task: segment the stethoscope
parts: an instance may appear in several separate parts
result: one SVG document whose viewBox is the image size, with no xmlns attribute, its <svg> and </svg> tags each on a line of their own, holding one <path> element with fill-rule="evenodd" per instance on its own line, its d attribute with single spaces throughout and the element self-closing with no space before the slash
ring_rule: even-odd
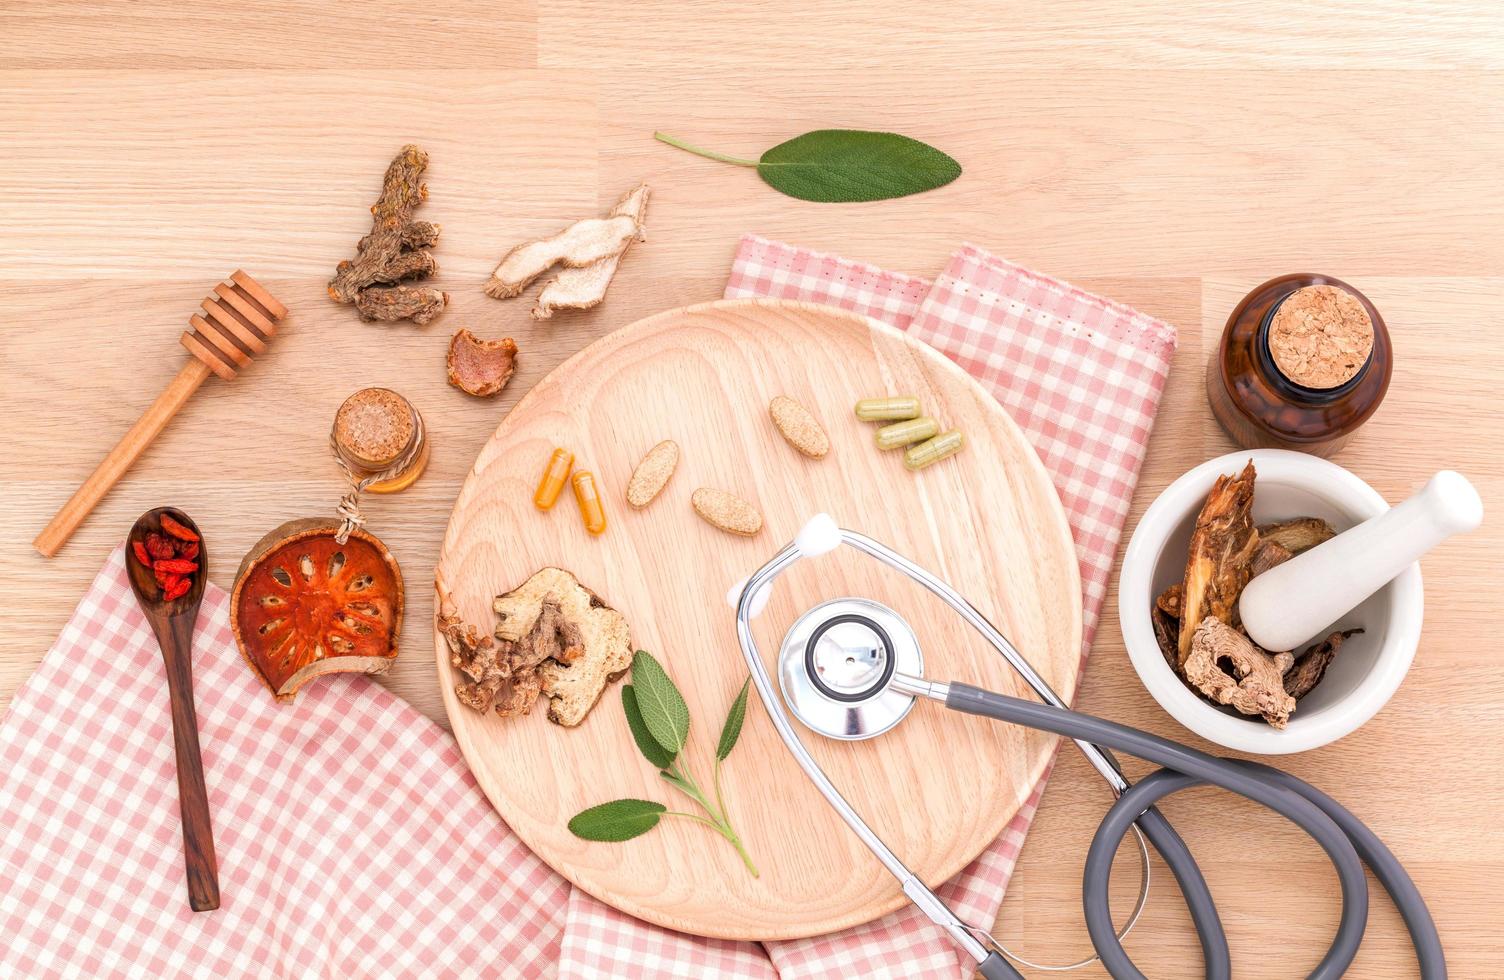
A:
<svg viewBox="0 0 1504 980">
<path fill-rule="evenodd" d="M 822 513 L 733 593 L 740 647 L 772 724 L 803 770 L 838 814 L 899 883 L 903 894 L 972 958 L 987 979 L 1022 978 L 988 930 L 965 923 L 903 863 L 843 797 L 804 746 L 789 714 L 817 733 L 844 741 L 875 737 L 899 724 L 921 697 L 960 711 L 1070 737 L 1118 797 L 1095 834 L 1086 858 L 1082 894 L 1087 929 L 1099 959 L 1114 978 L 1143 978 L 1126 953 L 1110 916 L 1108 884 L 1114 856 L 1128 831 L 1139 833 L 1148 887 L 1146 837 L 1173 873 L 1199 935 L 1208 979 L 1221 980 L 1231 975 L 1229 951 L 1211 893 L 1186 844 L 1154 806 L 1164 796 L 1207 782 L 1234 791 L 1285 816 L 1321 845 L 1339 875 L 1343 910 L 1334 940 L 1310 978 L 1340 978 L 1355 957 L 1366 925 L 1368 902 L 1365 863 L 1388 892 L 1407 925 L 1423 979 L 1447 976 L 1438 934 L 1422 896 L 1394 855 L 1364 824 L 1334 800 L 1294 776 L 1260 764 L 1216 757 L 1130 727 L 1071 711 L 1011 642 L 951 586 L 872 538 L 840 527 Z M 926 680 L 918 637 L 895 611 L 870 599 L 833 599 L 809 610 L 792 625 L 780 648 L 777 667 L 779 692 L 755 644 L 750 623 L 765 606 L 772 582 L 799 560 L 827 554 L 843 544 L 897 569 L 939 598 L 983 636 L 1024 679 L 1044 703 L 1000 695 L 962 683 Z M 1131 785 L 1105 745 L 1165 767 Z M 1129 926 L 1143 907 L 1143 890 Z"/>
</svg>

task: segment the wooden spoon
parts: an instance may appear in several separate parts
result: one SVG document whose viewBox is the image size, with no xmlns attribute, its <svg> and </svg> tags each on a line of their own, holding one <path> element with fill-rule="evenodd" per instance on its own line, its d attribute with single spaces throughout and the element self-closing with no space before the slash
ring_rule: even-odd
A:
<svg viewBox="0 0 1504 980">
<path fill-rule="evenodd" d="M 207 546 L 200 535 L 196 561 L 200 568 L 193 573 L 188 591 L 177 599 L 165 600 L 152 571 L 141 563 L 134 553 L 134 542 L 143 542 L 149 532 L 162 533 L 161 520 L 163 513 L 198 534 L 197 525 L 180 510 L 163 507 L 145 512 L 132 527 L 126 547 L 126 561 L 131 587 L 156 636 L 164 658 L 171 707 L 190 907 L 196 912 L 217 909 L 220 903 L 216 858 L 200 751 L 192 685 L 191 639 L 207 579 Z"/>
</svg>

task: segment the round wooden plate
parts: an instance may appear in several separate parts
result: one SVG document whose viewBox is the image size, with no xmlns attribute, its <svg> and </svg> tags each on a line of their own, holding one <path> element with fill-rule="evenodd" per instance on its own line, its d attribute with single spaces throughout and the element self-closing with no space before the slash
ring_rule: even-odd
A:
<svg viewBox="0 0 1504 980">
<path fill-rule="evenodd" d="M 947 358 L 889 328 L 829 307 L 767 301 L 725 301 L 663 313 L 610 334 L 557 368 L 518 403 L 483 449 L 456 502 L 438 568 L 467 622 L 492 626 L 491 600 L 545 565 L 564 566 L 628 618 L 635 646 L 655 653 L 683 692 L 693 717 L 686 764 L 708 789 L 719 727 L 746 674 L 726 591 L 780 548 L 818 511 L 878 539 L 950 581 L 1002 630 L 1060 692 L 1074 691 L 1082 632 L 1079 572 L 1065 517 L 1048 475 L 1015 424 L 983 389 Z M 481 715 L 457 703 L 446 645 L 436 634 L 439 679 L 455 735 L 481 787 L 513 830 L 548 864 L 587 892 L 631 915 L 677 930 L 719 938 L 763 940 L 815 936 L 871 920 L 905 903 L 897 885 L 819 795 L 784 748 L 753 691 L 740 741 L 722 770 L 728 811 L 761 873 L 754 879 L 729 845 L 705 826 L 672 817 L 627 843 L 591 843 L 573 837 L 565 823 L 585 807 L 625 796 L 660 801 L 677 810 L 693 809 L 637 751 L 621 708 L 621 682 L 611 685 L 579 728 L 550 724 L 541 705 L 525 719 Z M 803 733 L 819 763 L 885 841 L 931 885 L 955 875 L 993 841 L 1031 791 L 1048 760 L 1052 738 L 921 704 L 891 733 L 852 744 Z M 755 631 L 760 650 L 771 665 L 787 627 L 815 603 L 846 594 L 891 605 L 912 624 L 924 650 L 926 674 L 1027 696 L 1027 690 L 996 653 L 943 604 L 870 558 L 842 549 L 785 573 Z M 861 397 L 911 392 L 944 426 L 962 428 L 969 442 L 962 454 L 915 474 L 903 468 L 900 453 L 876 450 L 872 426 L 854 419 L 851 405 Z M 604 536 L 588 536 L 569 491 L 545 514 L 530 502 L 536 482 L 554 446 L 567 446 L 603 486 L 610 524 Z M 690 507 L 691 492 L 701 486 L 725 488 L 757 504 L 766 524 L 754 539 L 735 538 L 702 522 Z M 789 394 L 817 413 L 833 442 L 826 459 L 808 460 L 785 443 L 767 417 L 770 399 Z M 663 438 L 679 443 L 682 461 L 663 493 L 642 512 L 625 504 L 624 487 L 639 457 Z"/>
</svg>

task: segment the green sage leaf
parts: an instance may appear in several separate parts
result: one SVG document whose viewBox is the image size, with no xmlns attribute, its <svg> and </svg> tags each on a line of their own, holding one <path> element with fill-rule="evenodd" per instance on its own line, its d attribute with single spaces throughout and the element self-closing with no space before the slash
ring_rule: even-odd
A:
<svg viewBox="0 0 1504 980">
<path fill-rule="evenodd" d="M 771 148 L 756 161 L 705 150 L 662 133 L 654 133 L 658 140 L 707 158 L 756 169 L 766 183 L 786 195 L 814 202 L 863 202 L 897 198 L 937 188 L 955 180 L 963 172 L 959 164 L 947 154 L 920 141 L 894 133 L 838 129 L 810 131 Z"/>
<path fill-rule="evenodd" d="M 623 708 L 634 740 L 642 754 L 659 769 L 664 769 L 671 765 L 676 754 L 664 748 L 652 735 L 644 721 L 633 686 L 625 685 L 622 689 Z"/>
<path fill-rule="evenodd" d="M 628 798 L 616 800 L 589 808 L 575 815 L 568 823 L 569 830 L 584 840 L 607 842 L 621 842 L 637 837 L 656 826 L 661 816 L 667 809 L 662 803 Z"/>
<path fill-rule="evenodd" d="M 760 157 L 757 170 L 764 181 L 783 193 L 796 198 L 818 202 L 865 202 L 901 197 L 937 188 L 956 180 L 962 167 L 950 156 L 922 142 L 893 133 L 833 129 L 812 131 L 771 148 Z"/>
<path fill-rule="evenodd" d="M 682 750 L 687 740 L 690 721 L 688 709 L 682 696 L 657 660 L 646 651 L 640 650 L 635 654 L 632 666 L 632 685 L 645 726 L 654 739 L 665 749 L 675 754 Z"/>
<path fill-rule="evenodd" d="M 717 750 L 717 758 L 723 761 L 729 756 L 740 735 L 745 715 L 750 683 L 750 676 L 745 681 L 737 697 L 730 708 L 721 733 Z"/>
</svg>

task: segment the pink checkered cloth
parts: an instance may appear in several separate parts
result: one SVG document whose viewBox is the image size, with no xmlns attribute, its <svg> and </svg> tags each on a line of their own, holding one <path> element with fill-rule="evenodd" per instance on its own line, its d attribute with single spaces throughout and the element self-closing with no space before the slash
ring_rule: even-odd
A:
<svg viewBox="0 0 1504 980">
<path fill-rule="evenodd" d="M 0 723 L 0 977 L 322 976 L 362 978 L 423 976 L 808 978 L 853 975 L 950 978 L 969 976 L 971 967 L 939 932 L 909 910 L 820 939 L 764 945 L 699 939 L 641 923 L 572 888 L 520 844 L 487 803 L 444 730 L 365 677 L 337 676 L 309 686 L 292 706 L 276 705 L 240 661 L 228 626 L 228 596 L 209 586 L 195 636 L 194 665 L 202 749 L 220 867 L 222 907 L 195 915 L 187 907 L 173 755 L 161 656 L 126 582 L 121 550 L 110 558 L 54 646 Z M 748 236 L 740 245 L 726 295 L 800 298 L 857 310 L 910 331 L 953 357 L 994 392 L 1032 439 L 1061 492 L 1081 557 L 1088 645 L 1174 346 L 1174 330 L 1162 323 L 966 247 L 934 283 Z M 968 922 L 991 923 L 1038 800 L 1038 788 L 1001 837 L 941 893 Z"/>
</svg>

